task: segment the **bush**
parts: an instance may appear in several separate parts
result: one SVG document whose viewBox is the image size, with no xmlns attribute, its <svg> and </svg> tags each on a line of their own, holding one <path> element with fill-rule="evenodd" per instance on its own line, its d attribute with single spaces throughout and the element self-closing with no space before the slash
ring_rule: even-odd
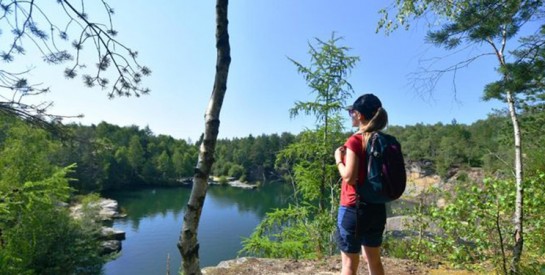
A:
<svg viewBox="0 0 545 275">
<path fill-rule="evenodd" d="M 412 214 L 419 222 L 414 223 L 412 230 L 418 232 L 422 230 L 431 231 L 432 224 L 438 229 L 441 234 L 436 234 L 432 237 L 408 239 L 402 242 L 388 241 L 386 247 L 389 254 L 404 258 L 410 258 L 426 262 L 437 261 L 446 262 L 453 266 L 474 269 L 489 269 L 490 264 L 499 274 L 510 270 L 512 241 L 511 234 L 513 226 L 512 216 L 515 208 L 515 185 L 513 181 L 485 179 L 483 183 L 465 182 L 458 182 L 452 191 L 436 190 L 439 196 L 447 198 L 447 203 L 443 208 L 433 205 L 417 208 Z M 531 177 L 525 182 L 524 215 L 524 251 L 521 267 L 523 274 L 527 271 L 531 274 L 542 269 L 544 264 L 542 260 L 545 256 L 545 249 L 543 245 L 543 237 L 545 233 L 545 200 L 545 174 L 539 172 L 537 176 Z"/>
<path fill-rule="evenodd" d="M 4 210 L 1 214 L 2 223 L 0 224 L 1 240 L 3 246 L 0 252 L 1 265 L 0 266 L 0 274 L 99 274 L 106 259 L 100 256 L 100 244 L 98 240 L 98 226 L 91 220 L 83 219 L 77 222 L 69 215 L 69 211 L 58 203 L 68 199 L 69 190 L 68 181 L 65 177 L 70 167 L 58 172 L 43 181 L 27 182 L 22 186 L 20 192 L 0 195 L 8 198 L 1 206 Z"/>
</svg>

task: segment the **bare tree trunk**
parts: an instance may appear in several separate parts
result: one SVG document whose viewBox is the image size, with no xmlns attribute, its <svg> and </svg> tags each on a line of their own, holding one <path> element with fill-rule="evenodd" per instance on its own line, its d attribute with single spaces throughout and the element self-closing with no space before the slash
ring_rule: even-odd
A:
<svg viewBox="0 0 545 275">
<path fill-rule="evenodd" d="M 506 100 L 508 105 L 509 113 L 512 123 L 514 136 L 515 154 L 515 175 L 516 193 L 515 210 L 513 223 L 515 228 L 514 233 L 514 239 L 515 243 L 513 249 L 513 256 L 510 271 L 511 274 L 518 274 L 520 261 L 523 249 L 523 175 L 522 152 L 520 127 L 516 111 L 515 98 L 511 90 L 506 90 Z M 501 66 L 505 66 L 505 59 L 503 54 L 507 39 L 506 31 L 503 31 L 502 38 L 501 48 L 497 48 L 491 40 L 487 41 L 493 47 L 499 62 Z M 503 76 L 506 81 L 510 78 L 509 74 L 505 73 Z"/>
<path fill-rule="evenodd" d="M 518 268 L 523 248 L 523 176 L 522 159 L 521 138 L 519 122 L 517 117 L 513 95 L 510 91 L 507 91 L 507 100 L 509 108 L 509 111 L 513 126 L 515 150 L 515 168 L 516 190 L 515 215 L 514 220 L 515 230 L 514 234 L 515 242 L 513 249 L 513 258 L 510 272 L 513 274 L 518 274 Z"/>
<path fill-rule="evenodd" d="M 216 7 L 216 37 L 217 59 L 215 81 L 211 97 L 205 115 L 205 130 L 203 142 L 201 143 L 198 161 L 193 180 L 193 185 L 191 194 L 184 217 L 183 225 L 178 244 L 179 250 L 182 256 L 182 269 L 184 275 L 201 274 L 199 257 L 198 253 L 199 247 L 197 236 L 199 222 L 208 186 L 208 178 L 214 161 L 213 157 L 220 123 L 219 117 L 226 89 L 229 67 L 231 61 L 228 28 L 228 18 L 227 14 L 228 8 L 228 0 L 217 0 Z"/>
</svg>

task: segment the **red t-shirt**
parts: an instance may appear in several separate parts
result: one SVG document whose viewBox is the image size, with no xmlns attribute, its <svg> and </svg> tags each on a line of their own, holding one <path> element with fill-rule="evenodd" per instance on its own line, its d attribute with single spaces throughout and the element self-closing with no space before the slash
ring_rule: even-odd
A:
<svg viewBox="0 0 545 275">
<path fill-rule="evenodd" d="M 362 134 L 354 134 L 348 138 L 344 145 L 348 149 L 352 150 L 356 155 L 359 161 L 358 170 L 358 176 L 356 180 L 357 184 L 363 184 L 363 181 L 359 179 L 364 179 L 366 176 L 366 169 L 360 169 L 360 167 L 366 167 L 367 160 L 364 156 L 362 140 Z M 356 186 L 348 184 L 343 180 L 341 185 L 341 189 L 340 206 L 356 206 L 357 199 L 356 194 Z M 346 162 L 343 158 L 343 164 Z"/>
</svg>

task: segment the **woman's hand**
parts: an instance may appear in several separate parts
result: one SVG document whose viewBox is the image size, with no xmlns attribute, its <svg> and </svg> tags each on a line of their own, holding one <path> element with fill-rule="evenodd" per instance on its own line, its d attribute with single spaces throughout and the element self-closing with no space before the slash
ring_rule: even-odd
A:
<svg viewBox="0 0 545 275">
<path fill-rule="evenodd" d="M 346 153 L 346 147 L 344 146 L 339 146 L 335 151 L 334 155 L 336 164 L 337 164 L 341 163 Z"/>
</svg>

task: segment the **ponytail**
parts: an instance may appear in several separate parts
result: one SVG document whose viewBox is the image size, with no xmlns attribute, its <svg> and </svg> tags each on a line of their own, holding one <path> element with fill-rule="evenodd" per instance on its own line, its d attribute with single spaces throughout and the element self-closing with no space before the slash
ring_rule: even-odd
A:
<svg viewBox="0 0 545 275">
<path fill-rule="evenodd" d="M 383 129 L 387 126 L 388 122 L 388 115 L 385 109 L 381 107 L 378 107 L 378 108 L 374 115 L 369 121 L 367 125 L 365 127 L 363 131 L 366 133 L 369 133 L 382 130 Z"/>
</svg>

